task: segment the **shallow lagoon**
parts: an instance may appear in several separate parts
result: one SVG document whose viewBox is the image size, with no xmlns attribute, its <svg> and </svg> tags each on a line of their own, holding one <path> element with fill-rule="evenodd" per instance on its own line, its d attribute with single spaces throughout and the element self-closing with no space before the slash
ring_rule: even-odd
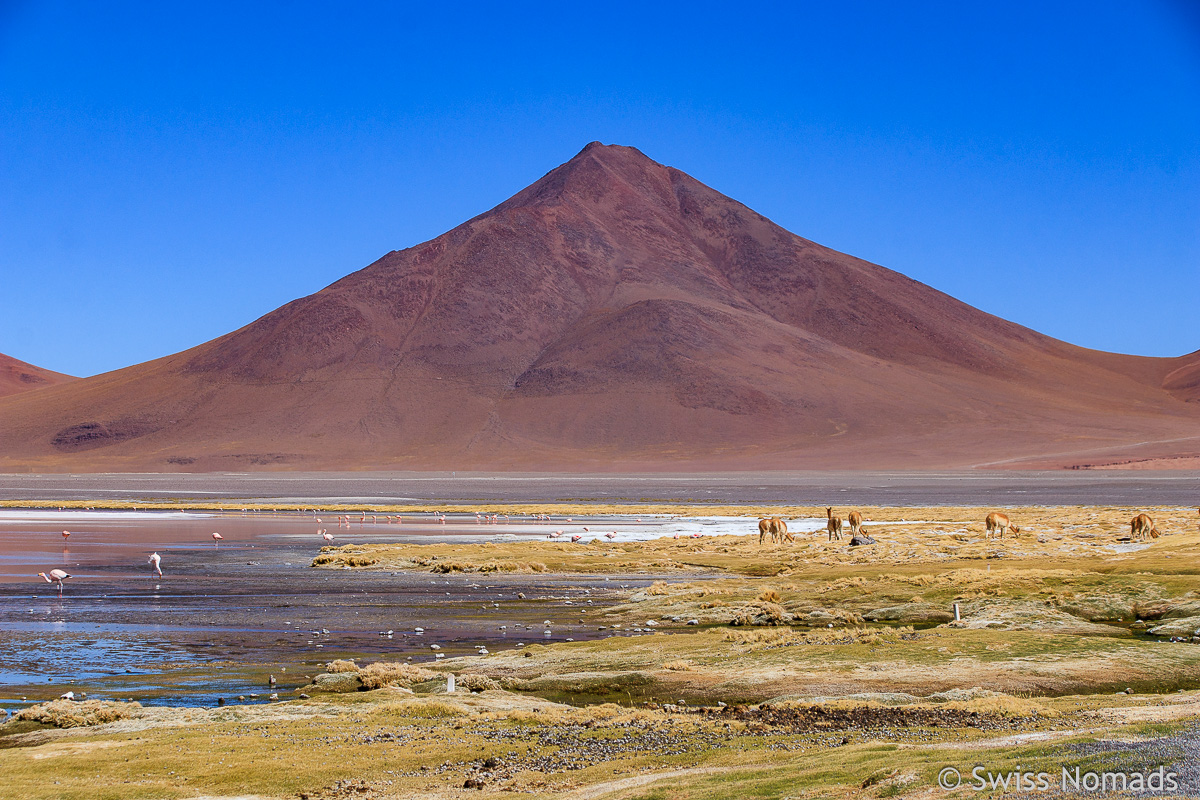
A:
<svg viewBox="0 0 1200 800">
<path fill-rule="evenodd" d="M 129 698 L 146 704 L 215 705 L 219 699 L 267 702 L 267 674 L 275 674 L 283 698 L 333 658 L 410 658 L 416 662 L 435 661 L 434 643 L 446 657 L 474 654 L 480 644 L 493 652 L 527 643 L 637 634 L 601 630 L 587 619 L 587 612 L 611 604 L 657 576 L 452 575 L 313 569 L 308 565 L 326 542 L 316 532 L 330 531 L 336 544 L 398 541 L 459 542 L 544 538 L 553 530 L 590 539 L 610 530 L 622 541 L 660 537 L 757 532 L 755 519 L 744 518 L 597 517 L 540 521 L 527 518 L 479 522 L 474 515 L 405 514 L 397 525 L 383 515 L 352 515 L 349 527 L 339 527 L 336 515 L 298 512 L 195 513 L 134 511 L 3 511 L 0 521 L 0 707 L 11 709 L 73 691 L 96 699 Z M 70 572 L 62 598 L 35 573 L 55 568 Z M 156 576 L 146 558 L 151 551 L 161 554 L 164 576 Z M 814 530 L 824 520 L 803 520 L 792 526 Z M 225 537 L 217 547 L 210 536 L 215 530 Z"/>
</svg>

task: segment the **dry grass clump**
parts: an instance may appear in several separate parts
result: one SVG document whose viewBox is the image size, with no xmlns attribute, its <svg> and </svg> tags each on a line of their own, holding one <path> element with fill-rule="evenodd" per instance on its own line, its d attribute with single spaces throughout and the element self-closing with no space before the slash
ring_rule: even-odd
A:
<svg viewBox="0 0 1200 800">
<path fill-rule="evenodd" d="M 780 605 L 773 602 L 761 601 L 747 607 L 732 620 L 730 624 L 737 626 L 769 626 L 784 625 L 792 621 L 792 616 Z"/>
<path fill-rule="evenodd" d="M 653 596 L 662 596 L 670 594 L 669 584 L 661 581 L 656 581 L 644 590 L 646 594 Z"/>
<path fill-rule="evenodd" d="M 386 704 L 379 707 L 382 712 L 413 718 L 450 718 L 472 715 L 471 710 L 464 706 L 455 703 L 426 698 L 414 698 Z"/>
<path fill-rule="evenodd" d="M 784 608 L 775 602 L 764 601 L 759 603 L 757 607 L 760 611 L 759 617 L 764 617 L 766 622 L 774 625 L 781 624 L 788 619 L 788 615 Z"/>
<path fill-rule="evenodd" d="M 624 724 L 643 724 L 661 720 L 652 713 L 639 709 L 627 709 L 613 703 L 578 707 L 560 706 L 507 709 L 488 713 L 484 718 L 548 725 L 579 725 L 590 727 Z"/>
<path fill-rule="evenodd" d="M 136 702 L 125 702 L 90 700 L 79 702 L 68 700 L 55 700 L 20 710 L 14 717 L 18 720 L 32 721 L 61 728 L 68 728 L 90 726 L 112 722 L 133 716 L 135 712 L 141 708 L 141 704 Z"/>
<path fill-rule="evenodd" d="M 758 600 L 776 604 L 780 603 L 780 594 L 774 589 L 764 589 L 757 597 Z"/>
<path fill-rule="evenodd" d="M 495 572 L 516 573 L 542 573 L 547 571 L 546 564 L 539 562 L 509 561 L 490 560 L 479 564 L 457 561 L 440 561 L 431 567 L 431 572 L 436 574 L 461 573 L 491 573 Z"/>
<path fill-rule="evenodd" d="M 839 579 L 835 581 L 828 583 L 817 591 L 820 594 L 849 589 L 865 589 L 871 581 L 862 576 L 854 576 Z"/>
<path fill-rule="evenodd" d="M 378 563 L 378 559 L 363 555 L 357 554 L 351 555 L 339 553 L 325 553 L 315 557 L 311 563 L 313 567 L 332 565 L 354 567 L 362 567 L 371 566 Z"/>
<path fill-rule="evenodd" d="M 493 679 L 487 676 L 479 674 L 463 674 L 456 676 L 456 687 L 474 692 L 479 692 L 502 688 L 500 683 Z"/>
<path fill-rule="evenodd" d="M 327 663 L 325 667 L 325 672 L 331 673 L 358 672 L 360 669 L 353 659 L 346 660 L 344 659 L 339 659 Z"/>
<path fill-rule="evenodd" d="M 359 677 L 364 687 L 368 690 L 394 686 L 409 688 L 412 684 L 436 678 L 440 674 L 415 665 L 404 663 L 375 662 L 358 669 Z"/>
<path fill-rule="evenodd" d="M 948 709 L 997 715 L 1008 718 L 1029 717 L 1057 717 L 1059 713 L 1032 700 L 1003 694 L 992 696 L 978 697 L 963 701 L 950 701 L 941 706 Z"/>
<path fill-rule="evenodd" d="M 750 649 L 763 649 L 774 646 L 860 644 L 872 645 L 899 641 L 916 635 L 911 625 L 897 628 L 851 628 L 800 630 L 787 627 L 727 630 L 723 635 L 723 641 L 745 645 L 758 645 Z"/>
<path fill-rule="evenodd" d="M 691 661 L 685 659 L 666 662 L 662 665 L 662 669 L 670 671 L 694 671 L 695 667 Z"/>
</svg>

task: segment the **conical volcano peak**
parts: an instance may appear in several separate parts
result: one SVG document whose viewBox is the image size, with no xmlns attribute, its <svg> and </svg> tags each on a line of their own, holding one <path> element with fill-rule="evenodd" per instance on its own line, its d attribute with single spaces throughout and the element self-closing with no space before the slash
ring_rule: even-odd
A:
<svg viewBox="0 0 1200 800">
<path fill-rule="evenodd" d="M 576 203 L 592 204 L 616 192 L 622 203 L 638 202 L 637 197 L 657 203 L 665 201 L 675 206 L 671 181 L 672 170 L 648 157 L 637 148 L 594 141 L 587 145 L 573 157 L 497 207 L 492 211 L 503 211 L 528 205 L 556 205 L 569 200 Z"/>
<path fill-rule="evenodd" d="M 592 141 L 583 147 L 568 163 L 589 155 L 602 159 L 615 159 L 628 158 L 639 159 L 651 165 L 661 166 L 635 147 L 616 144 L 605 144 L 599 141 Z"/>
<path fill-rule="evenodd" d="M 650 468 L 938 468 L 1048 456 L 1067 460 L 1074 440 L 1088 454 L 1140 443 L 1193 441 L 1200 420 L 1194 359 L 1143 359 L 1084 351 L 992 316 L 892 271 L 802 239 L 718 191 L 629 147 L 593 142 L 511 199 L 428 242 L 393 252 L 313 295 L 293 302 L 232 333 L 173 357 L 0 400 L 0 467 L 117 470 L 288 468 L 520 469 L 645 467 Z"/>
</svg>

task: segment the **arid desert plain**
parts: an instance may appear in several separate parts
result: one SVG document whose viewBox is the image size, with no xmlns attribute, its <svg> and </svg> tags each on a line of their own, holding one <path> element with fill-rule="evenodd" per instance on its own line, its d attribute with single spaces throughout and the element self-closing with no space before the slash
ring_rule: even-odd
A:
<svg viewBox="0 0 1200 800">
<path fill-rule="evenodd" d="M 704 476 L 288 475 L 3 476 L 0 636 L 0 703 L 9 714 L 0 731 L 0 796 L 16 798 L 364 798 L 529 796 L 552 798 L 915 797 L 1038 794 L 1193 796 L 1200 794 L 1200 522 L 1195 473 L 1072 473 L 868 474 L 760 473 Z M 827 517 L 854 512 L 872 543 L 852 547 L 849 524 L 831 541 Z M 984 518 L 990 510 L 1005 512 L 1020 532 L 988 538 Z M 762 516 L 784 519 L 791 540 L 759 542 Z M 1131 519 L 1144 512 L 1159 535 L 1131 536 Z M 55 568 L 69 573 L 61 588 L 35 575 Z"/>
</svg>

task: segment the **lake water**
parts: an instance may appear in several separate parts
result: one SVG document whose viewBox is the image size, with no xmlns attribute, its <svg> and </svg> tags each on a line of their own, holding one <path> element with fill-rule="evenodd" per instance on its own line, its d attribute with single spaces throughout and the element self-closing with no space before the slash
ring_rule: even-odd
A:
<svg viewBox="0 0 1200 800">
<path fill-rule="evenodd" d="M 500 539 L 544 539 L 551 530 L 591 537 L 614 530 L 618 541 L 727 533 L 757 534 L 756 520 L 745 518 L 592 517 L 542 522 L 527 518 L 481 523 L 472 515 L 405 514 L 401 525 L 353 514 L 349 528 L 339 527 L 335 515 L 292 512 L 211 513 L 0 510 L 0 708 L 13 709 L 72 691 L 100 699 L 131 698 L 147 704 L 212 705 L 223 699 L 267 702 L 266 676 L 274 673 L 283 698 L 333 658 L 435 660 L 434 643 L 446 657 L 475 654 L 480 644 L 493 652 L 529 643 L 632 634 L 601 630 L 583 614 L 625 598 L 630 588 L 649 584 L 656 576 L 449 575 L 313 569 L 308 566 L 325 543 L 316 532 L 323 528 L 336 536 L 334 544 L 381 542 L 476 542 Z M 57 568 L 68 571 L 63 596 L 36 574 Z M 147 560 L 151 551 L 160 554 L 163 577 L 156 576 Z M 215 547 L 211 533 L 220 532 L 224 539 Z"/>
</svg>

